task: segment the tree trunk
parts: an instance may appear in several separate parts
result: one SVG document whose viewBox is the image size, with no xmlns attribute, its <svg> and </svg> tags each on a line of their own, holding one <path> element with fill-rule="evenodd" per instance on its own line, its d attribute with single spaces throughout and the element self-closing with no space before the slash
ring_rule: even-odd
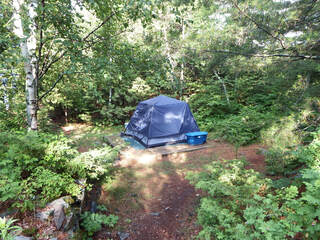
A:
<svg viewBox="0 0 320 240">
<path fill-rule="evenodd" d="M 214 73 L 215 75 L 221 83 L 223 87 L 224 93 L 228 104 L 230 107 L 230 102 L 226 87 L 224 80 L 221 78 L 220 77 L 215 70 Z"/>
<path fill-rule="evenodd" d="M 23 58 L 26 77 L 26 106 L 28 125 L 29 130 L 37 130 L 38 126 L 37 121 L 37 112 L 38 108 L 37 97 L 37 84 L 36 70 L 37 60 L 35 52 L 36 50 L 36 28 L 35 19 L 37 14 L 36 12 L 37 4 L 37 0 L 31 0 L 27 7 L 28 25 L 29 31 L 28 36 L 26 36 L 23 29 L 22 6 L 24 6 L 24 0 L 13 0 L 14 13 L 13 15 L 14 29 L 14 33 L 20 38 L 20 42 L 21 54 Z"/>
<path fill-rule="evenodd" d="M 183 56 L 181 65 L 180 80 L 180 90 L 179 95 L 180 93 L 180 99 L 182 99 L 183 92 L 184 80 L 184 58 Z M 182 44 L 184 44 L 185 38 L 185 29 L 184 18 L 182 18 Z M 183 45 L 182 46 L 183 48 Z"/>
</svg>

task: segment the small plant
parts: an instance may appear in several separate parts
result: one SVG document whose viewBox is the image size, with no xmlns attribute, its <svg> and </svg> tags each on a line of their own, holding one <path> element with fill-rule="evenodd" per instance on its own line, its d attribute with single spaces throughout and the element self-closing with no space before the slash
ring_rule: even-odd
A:
<svg viewBox="0 0 320 240">
<path fill-rule="evenodd" d="M 13 226 L 13 223 L 18 221 L 10 218 L 9 219 L 3 218 L 0 217 L 0 234 L 1 240 L 13 240 L 14 238 L 14 232 L 22 230 L 21 229 L 21 227 L 17 226 Z"/>
<path fill-rule="evenodd" d="M 102 214 L 98 213 L 84 212 L 81 216 L 81 221 L 82 219 L 81 225 L 85 230 L 86 231 L 88 236 L 90 237 L 93 236 L 94 233 L 99 231 L 102 229 L 102 225 L 105 225 L 109 227 L 114 227 L 118 220 L 118 216 L 113 215 L 111 214 L 107 216 L 107 215 Z"/>
</svg>

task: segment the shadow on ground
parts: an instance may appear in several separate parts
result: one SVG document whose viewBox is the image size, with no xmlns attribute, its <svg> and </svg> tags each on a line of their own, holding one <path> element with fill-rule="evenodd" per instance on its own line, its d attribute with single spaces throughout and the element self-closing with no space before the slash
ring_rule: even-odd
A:
<svg viewBox="0 0 320 240">
<path fill-rule="evenodd" d="M 122 232 L 129 233 L 129 239 L 149 240 L 150 239 L 194 239 L 201 229 L 196 220 L 196 209 L 203 194 L 201 191 L 195 189 L 185 178 L 187 171 L 202 171 L 205 164 L 222 159 L 231 159 L 235 158 L 235 152 L 233 147 L 229 144 L 218 142 L 210 142 L 214 145 L 210 148 L 187 153 L 180 153 L 163 156 L 152 154 L 146 154 L 142 151 L 132 151 L 130 155 L 121 156 L 119 163 L 119 173 L 114 182 L 110 185 L 106 184 L 103 186 L 99 203 L 108 207 L 111 212 L 119 216 L 119 222 L 116 229 L 111 233 L 112 239 L 116 239 L 117 232 Z M 262 172 L 264 171 L 264 158 L 256 153 L 260 146 L 256 145 L 240 148 L 238 155 L 248 158 L 249 167 Z M 96 235 L 95 239 L 105 239 L 110 236 L 109 230 L 105 230 Z"/>
</svg>

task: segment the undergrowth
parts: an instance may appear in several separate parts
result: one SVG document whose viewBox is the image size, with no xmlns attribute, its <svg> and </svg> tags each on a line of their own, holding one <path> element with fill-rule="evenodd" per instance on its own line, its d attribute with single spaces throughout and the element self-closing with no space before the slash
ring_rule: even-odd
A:
<svg viewBox="0 0 320 240">
<path fill-rule="evenodd" d="M 82 186 L 76 182 L 80 179 L 87 179 L 87 183 L 99 181 L 103 179 L 110 178 L 113 173 L 112 169 L 112 165 L 117 153 L 117 151 L 107 146 L 103 146 L 87 153 L 80 154 L 76 149 L 73 142 L 63 136 L 57 136 L 45 133 L 23 132 L 2 132 L 0 136 L 0 201 L 10 201 L 12 207 L 18 208 L 22 211 L 34 209 L 37 206 L 44 206 L 47 202 L 64 195 L 79 196 Z"/>
<path fill-rule="evenodd" d="M 208 196 L 202 198 L 200 206 L 198 210 L 198 219 L 203 228 L 199 235 L 200 239 L 265 239 L 269 240 L 280 239 L 320 239 L 320 211 L 318 207 L 320 203 L 320 131 L 314 134 L 314 139 L 310 145 L 302 146 L 298 148 L 287 152 L 288 160 L 284 162 L 282 170 L 296 168 L 298 164 L 301 168 L 288 178 L 273 180 L 266 178 L 253 170 L 245 170 L 245 160 L 235 160 L 220 162 L 214 162 L 208 165 L 205 172 L 199 173 L 188 173 L 188 179 L 198 188 L 208 192 Z M 272 155 L 276 159 L 280 156 Z"/>
</svg>

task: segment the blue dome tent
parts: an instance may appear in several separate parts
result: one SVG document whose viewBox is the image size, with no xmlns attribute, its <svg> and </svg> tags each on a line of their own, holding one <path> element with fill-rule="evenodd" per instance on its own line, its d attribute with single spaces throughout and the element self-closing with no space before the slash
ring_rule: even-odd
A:
<svg viewBox="0 0 320 240">
<path fill-rule="evenodd" d="M 137 107 L 123 135 L 132 136 L 146 147 L 152 147 L 164 145 L 170 143 L 185 142 L 186 138 L 185 133 L 199 131 L 198 126 L 190 110 L 189 105 L 185 102 L 174 99 L 166 96 L 160 95 L 160 96 L 140 102 Z"/>
</svg>

